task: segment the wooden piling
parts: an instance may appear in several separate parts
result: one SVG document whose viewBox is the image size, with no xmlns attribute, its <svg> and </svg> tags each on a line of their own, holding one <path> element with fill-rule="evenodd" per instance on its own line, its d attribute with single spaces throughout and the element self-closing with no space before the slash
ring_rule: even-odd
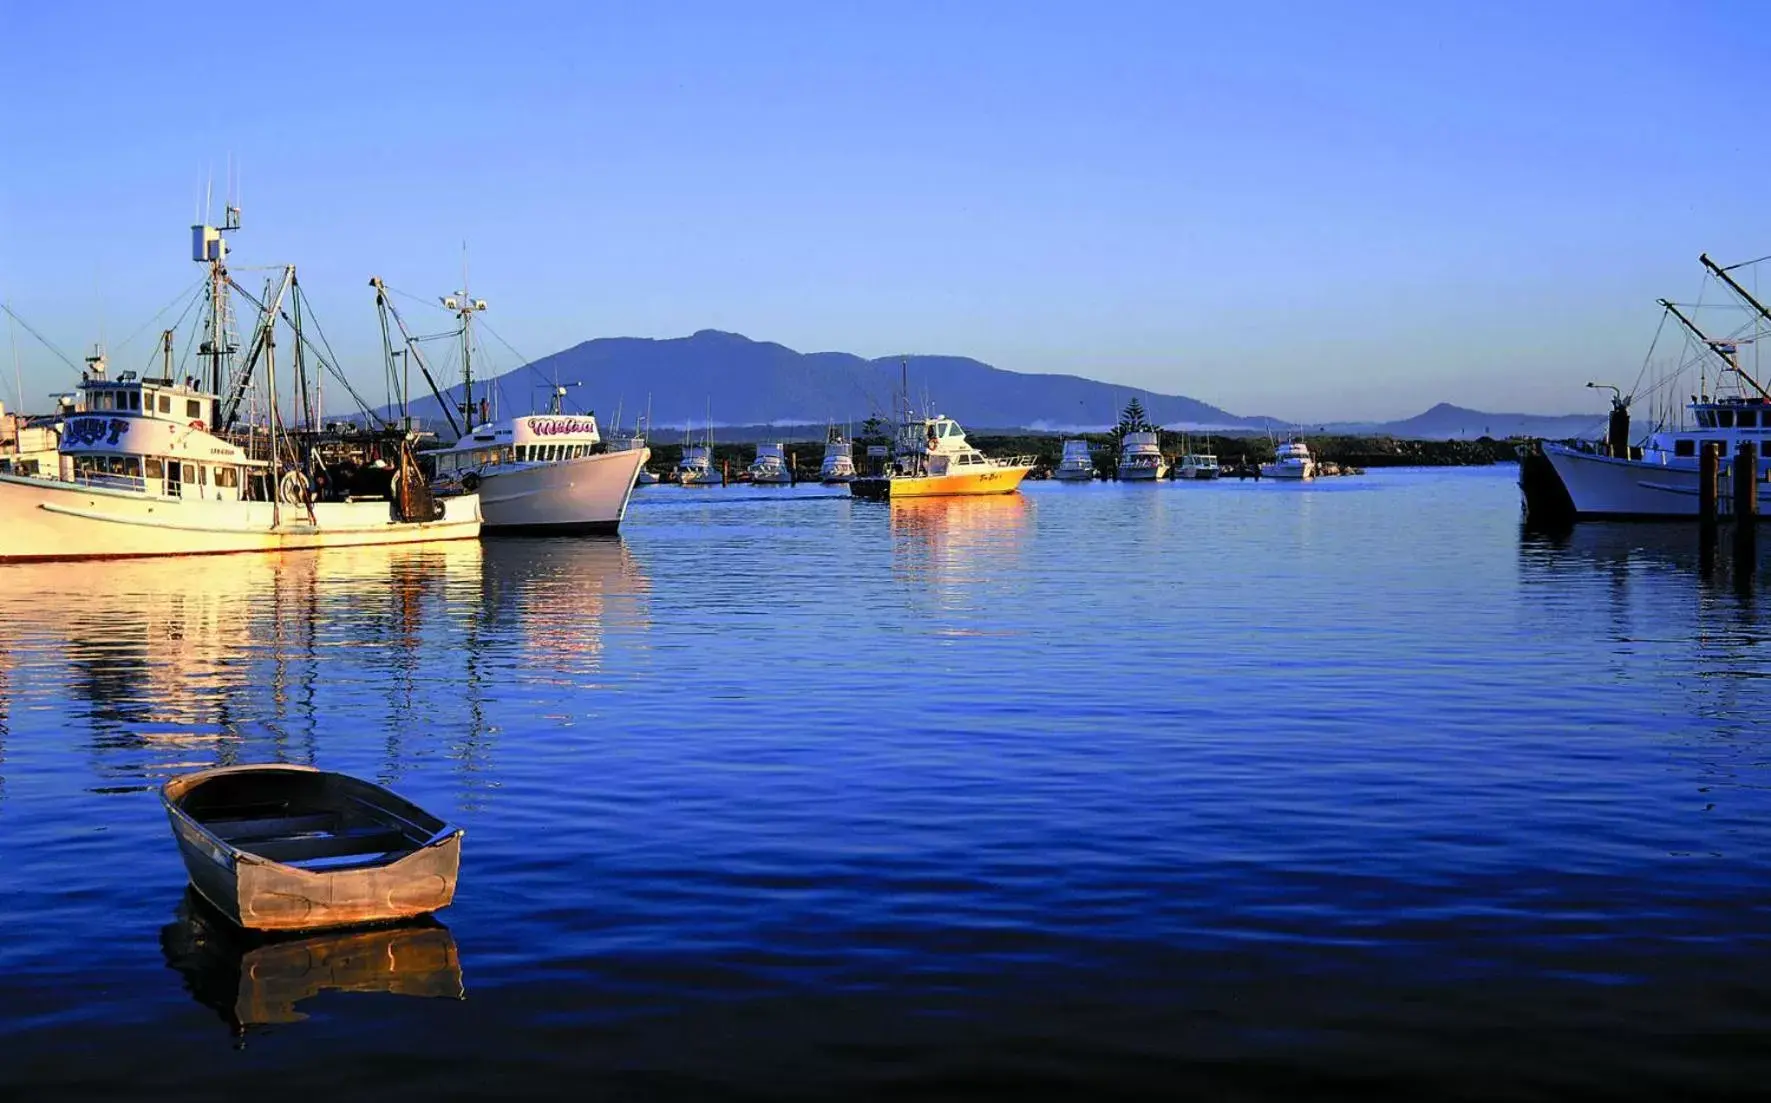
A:
<svg viewBox="0 0 1771 1103">
<path fill-rule="evenodd" d="M 1717 521 L 1720 444 L 1714 441 L 1706 441 L 1701 443 L 1699 494 L 1699 518 L 1704 525 L 1713 526 Z"/>
<path fill-rule="evenodd" d="M 1756 539 L 1758 465 L 1757 445 L 1748 441 L 1740 444 L 1733 464 L 1734 486 L 1734 543 L 1735 577 L 1744 586 L 1755 571 L 1757 562 Z"/>
<path fill-rule="evenodd" d="M 1757 507 L 1758 457 L 1756 444 L 1751 441 L 1744 441 L 1739 445 L 1733 469 L 1734 479 L 1733 491 L 1734 499 L 1734 515 L 1736 523 L 1750 527 L 1756 523 Z"/>
</svg>

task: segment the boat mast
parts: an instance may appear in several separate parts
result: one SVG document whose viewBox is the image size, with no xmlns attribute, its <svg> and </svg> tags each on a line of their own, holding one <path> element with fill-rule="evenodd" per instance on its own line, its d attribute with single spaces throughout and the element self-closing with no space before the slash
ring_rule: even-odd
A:
<svg viewBox="0 0 1771 1103">
<path fill-rule="evenodd" d="M 228 245 L 223 235 L 240 229 L 240 208 L 230 202 L 224 208 L 224 223 L 220 228 L 201 223 L 193 226 L 193 260 L 208 265 L 208 336 L 199 348 L 199 355 L 209 360 L 209 369 L 206 388 L 211 394 L 221 394 L 226 383 L 227 368 L 232 356 L 238 351 L 233 332 L 229 293 L 230 277 L 226 264 Z"/>
<path fill-rule="evenodd" d="M 1705 334 L 1670 301 L 1661 298 L 1660 304 L 1689 330 L 1707 348 L 1722 360 L 1728 370 L 1746 380 L 1764 399 L 1771 400 L 1771 391 L 1767 391 L 1751 374 L 1739 368 L 1736 342 L 1712 339 Z"/>
<path fill-rule="evenodd" d="M 461 322 L 462 354 L 462 364 L 464 391 L 463 411 L 465 431 L 471 433 L 475 424 L 475 412 L 473 403 L 471 357 L 472 347 L 471 327 L 474 314 L 487 310 L 487 303 L 483 300 L 472 299 L 465 289 L 452 296 L 443 297 L 442 302 L 445 308 L 455 313 Z M 467 283 L 464 264 L 464 288 Z"/>
</svg>

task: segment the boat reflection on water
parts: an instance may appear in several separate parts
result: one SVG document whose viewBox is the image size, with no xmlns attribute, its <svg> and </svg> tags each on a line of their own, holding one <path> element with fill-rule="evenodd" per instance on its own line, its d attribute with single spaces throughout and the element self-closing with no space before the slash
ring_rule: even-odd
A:
<svg viewBox="0 0 1771 1103">
<path fill-rule="evenodd" d="M 608 634 L 645 631 L 649 626 L 650 579 L 621 538 L 540 538 L 503 538 L 487 543 L 482 602 L 490 621 L 518 648 L 517 661 L 521 667 L 556 677 L 593 674 L 602 668 Z"/>
<path fill-rule="evenodd" d="M 363 930 L 280 938 L 244 933 L 231 925 L 187 888 L 171 922 L 160 930 L 161 947 L 167 966 L 182 975 L 186 988 L 197 1001 L 213 1010 L 242 1039 L 250 1028 L 297 1022 L 307 1018 L 297 1005 L 324 992 L 376 993 L 423 998 L 464 999 L 465 991 L 456 943 L 448 929 L 434 919 Z"/>
<path fill-rule="evenodd" d="M 880 506 L 888 511 L 893 547 L 893 573 L 900 581 L 911 584 L 912 593 L 925 592 L 936 596 L 944 607 L 952 604 L 965 592 L 1012 577 L 1019 568 L 1034 507 L 1028 498 L 1019 494 L 993 496 L 891 499 Z"/>
<path fill-rule="evenodd" d="M 350 548 L 268 555 L 185 557 L 0 566 L 0 603 L 13 612 L 0 618 L 0 656 L 22 656 L 32 676 L 0 679 L 0 715 L 48 708 L 89 737 L 103 789 L 143 788 L 165 770 L 227 764 L 240 759 L 242 738 L 253 732 L 271 744 L 253 747 L 249 756 L 309 762 L 326 707 L 321 679 L 327 653 L 350 647 L 363 685 L 390 696 L 410 695 L 420 667 L 445 667 L 460 654 L 447 645 L 476 614 L 484 557 L 478 540 L 425 545 Z M 435 714 L 411 723 L 436 723 Z"/>
<path fill-rule="evenodd" d="M 1685 578 L 1705 597 L 1728 591 L 1741 600 L 1752 600 L 1758 568 L 1757 546 L 1746 556 L 1737 556 L 1732 525 L 1720 525 L 1707 547 L 1698 527 L 1689 523 L 1631 522 L 1591 522 L 1557 527 L 1521 525 L 1519 546 L 1522 579 L 1529 583 L 1589 576 L 1596 570 L 1622 592 L 1636 579 L 1663 584 L 1671 578 Z M 1771 535 L 1769 528 L 1756 543 L 1762 547 Z"/>
</svg>

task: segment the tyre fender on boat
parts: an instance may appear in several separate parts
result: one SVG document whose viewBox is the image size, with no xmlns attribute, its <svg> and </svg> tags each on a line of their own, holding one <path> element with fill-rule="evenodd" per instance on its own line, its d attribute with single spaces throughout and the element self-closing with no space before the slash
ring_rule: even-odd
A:
<svg viewBox="0 0 1771 1103">
<path fill-rule="evenodd" d="M 481 483 L 480 476 L 476 473 L 470 472 L 462 477 L 461 484 L 463 489 L 468 492 L 472 492 L 477 491 Z"/>
</svg>

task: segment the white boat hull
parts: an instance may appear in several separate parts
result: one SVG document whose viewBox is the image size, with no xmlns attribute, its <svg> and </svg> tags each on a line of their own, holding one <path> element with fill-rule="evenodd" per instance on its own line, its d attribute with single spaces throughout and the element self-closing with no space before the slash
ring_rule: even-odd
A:
<svg viewBox="0 0 1771 1103">
<path fill-rule="evenodd" d="M 1167 470 L 1166 465 L 1123 467 L 1119 468 L 1119 477 L 1121 481 L 1158 481 L 1165 477 Z"/>
<path fill-rule="evenodd" d="M 1309 462 L 1300 463 L 1294 462 L 1272 463 L 1261 465 L 1260 470 L 1263 477 L 1271 479 L 1288 480 L 1308 480 L 1314 478 L 1314 464 Z"/>
<path fill-rule="evenodd" d="M 782 470 L 752 473 L 751 480 L 754 484 L 767 485 L 790 485 L 793 481 L 791 473 Z"/>
<path fill-rule="evenodd" d="M 643 448 L 597 454 L 575 459 L 498 472 L 484 477 L 478 489 L 485 528 L 490 532 L 550 534 L 613 533 L 619 530 L 638 475 L 651 453 Z"/>
<path fill-rule="evenodd" d="M 1052 478 L 1061 481 L 1092 481 L 1094 477 L 1094 470 L 1068 470 L 1060 468 L 1053 471 Z"/>
<path fill-rule="evenodd" d="M 444 517 L 432 523 L 394 522 L 389 501 L 315 502 L 311 508 L 269 503 L 162 497 L 36 478 L 0 475 L 0 563 L 296 550 L 332 547 L 408 544 L 477 537 L 481 527 L 480 500 L 475 494 L 443 499 Z"/>
<path fill-rule="evenodd" d="M 1541 448 L 1568 493 L 1577 517 L 1595 519 L 1657 519 L 1696 518 L 1699 514 L 1700 492 L 1700 471 L 1694 459 L 1689 466 L 1618 458 L 1581 451 L 1564 445 L 1545 443 Z M 1732 457 L 1723 457 L 1719 489 L 1725 513 L 1732 481 L 1726 476 Z M 1761 460 L 1758 476 L 1763 481 L 1771 461 Z"/>
</svg>

